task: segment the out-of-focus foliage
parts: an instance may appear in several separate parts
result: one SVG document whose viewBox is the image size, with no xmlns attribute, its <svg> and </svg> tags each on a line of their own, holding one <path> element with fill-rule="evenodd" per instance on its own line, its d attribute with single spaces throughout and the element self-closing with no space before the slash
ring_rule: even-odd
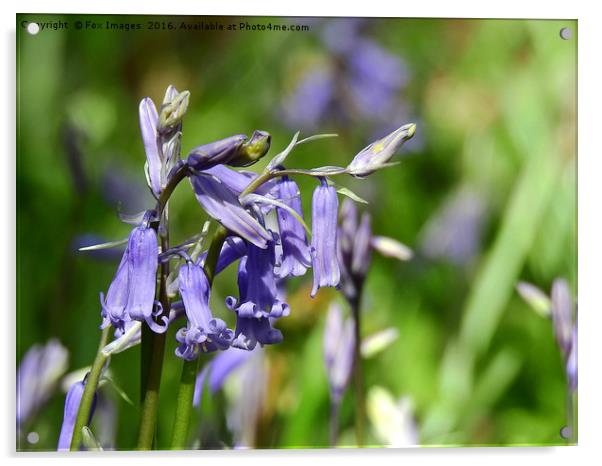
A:
<svg viewBox="0 0 602 466">
<path fill-rule="evenodd" d="M 390 346 L 365 361 L 366 387 L 378 387 L 390 400 L 411 399 L 421 445 L 563 444 L 559 432 L 566 422 L 564 371 L 550 321 L 529 310 L 514 289 L 521 279 L 548 291 L 555 277 L 566 277 L 576 293 L 576 21 L 377 19 L 363 23 L 361 34 L 403 62 L 406 83 L 394 96 L 418 125 L 418 143 L 403 152 L 401 165 L 374 174 L 361 184 L 350 178 L 341 182 L 370 202 L 374 233 L 391 236 L 415 248 L 413 261 L 403 263 L 374 255 L 363 301 L 365 336 L 393 326 L 399 333 Z M 308 24 L 310 32 L 137 30 L 133 31 L 45 30 L 32 37 L 20 27 L 21 21 L 141 22 L 145 28 L 148 21 L 200 22 L 198 17 L 21 16 L 17 18 L 18 103 L 17 166 L 18 199 L 17 360 L 33 345 L 56 338 L 70 350 L 69 370 L 76 370 L 91 364 L 98 342 L 100 318 L 99 291 L 106 290 L 120 255 L 75 252 L 80 245 L 125 238 L 129 227 L 118 220 L 115 211 L 135 212 L 153 204 L 144 180 L 144 153 L 138 127 L 137 105 L 147 95 L 158 101 L 168 83 L 192 92 L 184 127 L 183 155 L 197 145 L 259 128 L 272 133 L 272 153 L 285 147 L 294 132 L 282 117 L 282 106 L 309 71 L 334 59 L 322 36 L 326 19 L 251 18 L 253 24 Z M 289 292 L 290 316 L 278 322 L 286 340 L 263 351 L 266 390 L 253 436 L 256 447 L 325 447 L 328 442 L 328 386 L 321 353 L 325 312 L 336 291 L 322 290 L 315 299 L 309 299 L 309 277 L 295 280 Z M 91 430 L 119 449 L 131 449 L 136 444 L 139 347 L 113 357 L 110 376 L 125 398 L 107 384 L 101 390 L 117 430 L 98 427 L 104 417 L 98 415 Z M 362 147 L 391 128 L 374 129 L 374 121 L 354 114 L 321 121 L 319 132 L 337 132 L 341 137 L 303 145 L 292 156 L 298 166 L 346 165 Z M 229 390 L 205 398 L 193 419 L 192 445 L 216 447 L 233 440 L 226 414 L 237 408 Z M 170 330 L 162 380 L 157 447 L 167 447 L 181 363 L 174 355 L 174 329 Z M 40 436 L 37 443 L 19 442 L 21 449 L 55 449 L 59 433 L 65 392 L 57 391 L 26 427 Z M 199 231 L 204 218 L 186 183 L 175 192 L 170 210 L 173 244 Z M 212 297 L 213 313 L 233 323 L 223 303 L 224 297 L 236 291 L 234 269 L 219 276 Z M 353 444 L 353 394 L 348 390 L 341 408 L 341 445 Z M 299 179 L 305 208 L 309 210 L 312 181 Z M 574 39 L 561 40 L 559 30 L 571 26 Z M 241 18 L 213 18 L 204 22 L 239 23 Z M 370 444 L 382 444 L 381 434 L 369 438 Z M 390 121 L 394 128 L 410 121 Z"/>
</svg>

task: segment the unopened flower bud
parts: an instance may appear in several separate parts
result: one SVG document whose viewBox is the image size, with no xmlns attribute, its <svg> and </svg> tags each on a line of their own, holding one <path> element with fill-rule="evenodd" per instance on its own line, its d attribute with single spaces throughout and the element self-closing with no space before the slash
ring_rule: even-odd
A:
<svg viewBox="0 0 602 466">
<path fill-rule="evenodd" d="M 366 177 L 378 169 L 386 167 L 389 161 L 400 146 L 414 135 L 416 128 L 416 124 L 410 123 L 399 128 L 383 138 L 369 145 L 357 154 L 347 168 L 347 172 L 355 177 L 360 178 Z"/>
<path fill-rule="evenodd" d="M 240 167 L 248 166 L 256 162 L 264 156 L 266 155 L 269 150 L 271 143 L 271 135 L 265 131 L 255 130 L 250 139 L 242 144 L 238 151 L 238 155 L 227 163 L 230 165 Z"/>
<path fill-rule="evenodd" d="M 161 108 L 159 119 L 159 130 L 162 134 L 170 131 L 181 122 L 188 106 L 190 94 L 190 91 L 184 91 L 174 96 L 170 102 L 164 102 Z M 174 95 L 169 88 L 166 94 L 166 99 Z"/>
</svg>

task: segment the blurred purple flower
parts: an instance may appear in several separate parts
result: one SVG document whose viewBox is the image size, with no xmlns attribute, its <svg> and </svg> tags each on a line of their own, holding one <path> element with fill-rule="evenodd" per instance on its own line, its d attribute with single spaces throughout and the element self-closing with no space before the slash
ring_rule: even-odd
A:
<svg viewBox="0 0 602 466">
<path fill-rule="evenodd" d="M 347 387 L 353 366 L 355 338 L 354 335 L 354 324 L 352 319 L 344 319 L 342 309 L 337 303 L 331 304 L 327 315 L 323 340 L 325 365 L 330 388 L 331 397 L 334 403 L 339 403 Z"/>
<path fill-rule="evenodd" d="M 321 178 L 320 185 L 314 189 L 312 204 L 312 253 L 313 285 L 310 296 L 314 297 L 320 287 L 328 286 L 337 287 L 340 280 L 340 271 L 337 256 L 337 225 L 338 203 L 337 193 L 334 187 L 328 185 L 325 179 Z"/>
<path fill-rule="evenodd" d="M 55 339 L 51 339 L 44 345 L 34 345 L 25 353 L 19 365 L 16 378 L 16 417 L 17 427 L 19 431 L 23 425 L 35 415 L 51 396 L 60 378 L 66 372 L 68 360 L 68 351 Z"/>
<path fill-rule="evenodd" d="M 328 53 L 319 63 L 308 70 L 288 97 L 283 102 L 282 107 L 285 122 L 292 128 L 310 132 L 327 124 L 345 126 L 358 121 L 368 124 L 369 134 L 382 134 L 383 130 L 392 130 L 388 127 L 393 120 L 397 122 L 411 120 L 411 112 L 400 95 L 409 82 L 410 73 L 401 57 L 387 50 L 376 41 L 368 36 L 365 18 L 338 18 L 325 21 L 321 36 Z"/>
<path fill-rule="evenodd" d="M 457 265 L 464 265 L 470 262 L 480 250 L 481 237 L 484 224 L 487 204 L 483 197 L 476 192 L 468 189 L 463 189 L 450 196 L 430 219 L 421 233 L 421 249 L 428 258 L 445 258 Z"/>
<path fill-rule="evenodd" d="M 72 439 L 73 432 L 85 386 L 85 381 L 80 381 L 73 384 L 66 395 L 63 420 L 58 443 L 57 451 L 69 451 Z M 97 395 L 95 393 L 92 406 L 87 424 L 89 425 L 90 422 L 94 413 Z"/>
<path fill-rule="evenodd" d="M 335 91 L 335 83 L 331 72 L 326 69 L 317 68 L 307 73 L 293 93 L 284 103 L 284 118 L 288 125 L 293 128 L 300 128 L 306 131 L 314 131 L 318 129 L 326 115 L 331 110 Z"/>
<path fill-rule="evenodd" d="M 196 381 L 193 402 L 193 406 L 200 406 L 202 399 L 204 386 L 207 381 L 211 394 L 214 394 L 221 389 L 229 375 L 248 360 L 252 356 L 253 352 L 235 348 L 231 348 L 216 355 L 203 369 L 198 375 Z"/>
<path fill-rule="evenodd" d="M 551 312 L 556 340 L 565 360 L 568 359 L 573 341 L 573 306 L 569 286 L 567 281 L 563 279 L 556 279 L 553 283 L 551 293 Z"/>
<path fill-rule="evenodd" d="M 196 358 L 199 352 L 211 352 L 228 348 L 233 340 L 233 333 L 221 319 L 213 318 L 209 307 L 210 285 L 203 268 L 189 260 L 186 264 L 182 265 L 179 271 L 179 289 L 185 308 L 188 321 L 186 328 L 179 329 L 175 338 L 182 344 L 176 350 L 176 355 L 186 360 L 192 360 Z"/>
</svg>

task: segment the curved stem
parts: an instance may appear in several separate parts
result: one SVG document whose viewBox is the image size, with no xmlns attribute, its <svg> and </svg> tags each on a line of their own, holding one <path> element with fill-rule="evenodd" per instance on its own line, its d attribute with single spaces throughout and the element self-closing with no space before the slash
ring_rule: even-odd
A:
<svg viewBox="0 0 602 466">
<path fill-rule="evenodd" d="M 143 345 L 145 337 L 150 348 L 148 359 L 142 359 L 143 368 L 142 372 L 145 377 L 140 381 L 143 394 L 141 401 L 141 415 L 137 448 L 141 450 L 151 450 L 153 443 L 158 412 L 159 392 L 164 355 L 166 332 L 161 334 L 147 331 L 142 333 Z M 170 301 L 167 290 L 167 279 L 169 275 L 169 261 L 162 263 L 160 267 L 160 280 L 159 295 L 163 310 L 163 315 L 169 315 Z M 162 250 L 169 250 L 169 238 L 166 236 L 161 238 Z"/>
<path fill-rule="evenodd" d="M 291 175 L 302 175 L 314 177 L 324 177 L 345 174 L 347 174 L 346 169 L 342 168 L 339 170 L 331 170 L 327 172 L 313 172 L 309 170 L 301 169 L 284 169 L 264 172 L 252 181 L 240 194 L 239 199 L 254 192 L 262 185 L 273 178 Z"/>
<path fill-rule="evenodd" d="M 361 353 L 360 351 L 361 345 L 361 317 L 360 308 L 361 292 L 358 291 L 357 297 L 349 301 L 351 308 L 354 321 L 354 361 L 353 365 L 354 371 L 353 375 L 354 379 L 354 386 L 356 407 L 355 420 L 355 429 L 357 446 L 364 446 L 364 439 L 366 412 L 365 393 L 363 381 L 363 373 Z"/>
<path fill-rule="evenodd" d="M 191 361 L 184 361 L 177 398 L 176 407 L 171 446 L 172 449 L 182 449 L 185 447 L 189 428 L 196 377 L 198 366 L 198 357 Z M 224 227 L 219 226 L 215 233 L 207 254 L 204 266 L 204 270 L 209 282 L 212 286 L 216 266 L 222 247 L 227 235 L 227 231 Z"/>
<path fill-rule="evenodd" d="M 338 442 L 338 434 L 339 414 L 340 400 L 331 400 L 330 411 L 330 437 L 329 439 L 331 447 L 336 447 Z"/>
<path fill-rule="evenodd" d="M 107 343 L 109 332 L 112 326 L 107 326 L 102 332 L 96 356 L 90 371 L 88 374 L 74 427 L 70 449 L 72 451 L 78 451 L 80 447 L 82 439 L 82 431 L 83 427 L 88 425 L 91 409 L 102 371 L 103 367 L 109 356 L 104 355 L 101 351 Z"/>
</svg>

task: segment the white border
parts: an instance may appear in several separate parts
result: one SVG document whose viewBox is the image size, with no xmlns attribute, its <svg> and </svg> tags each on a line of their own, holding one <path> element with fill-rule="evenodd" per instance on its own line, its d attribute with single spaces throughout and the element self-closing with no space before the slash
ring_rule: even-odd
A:
<svg viewBox="0 0 602 466">
<path fill-rule="evenodd" d="M 10 226 L 5 220 L 0 231 L 0 242 L 6 262 L 2 268 L 1 296 L 5 297 L 1 311 L 4 321 L 4 357 L 0 358 L 5 383 L 0 384 L 1 413 L 6 416 L 1 424 L 0 441 L 9 464 L 15 461 L 13 416 L 14 410 L 14 284 L 15 144 L 15 12 L 191 14 L 319 16 L 488 17 L 577 18 L 579 22 L 579 283 L 580 334 L 579 339 L 580 388 L 579 447 L 566 448 L 495 448 L 346 451 L 280 451 L 208 452 L 192 454 L 179 452 L 144 455 L 145 464 L 163 464 L 168 457 L 185 461 L 217 461 L 221 464 L 247 463 L 264 465 L 285 462 L 290 466 L 311 463 L 324 464 L 335 462 L 365 466 L 367 461 L 389 464 L 412 464 L 481 465 L 486 461 L 487 466 L 530 463 L 561 464 L 588 464 L 602 457 L 599 448 L 602 392 L 599 354 L 602 328 L 600 291 L 602 279 L 596 272 L 596 265 L 600 263 L 600 241 L 602 234 L 600 219 L 601 181 L 599 113 L 601 108 L 600 89 L 602 78 L 600 70 L 600 17 L 594 10 L 592 1 L 562 1 L 531 2 L 508 0 L 496 3 L 461 0 L 450 2 L 399 2 L 375 0 L 342 6 L 317 0 L 307 0 L 290 5 L 280 1 L 231 1 L 226 5 L 219 2 L 210 3 L 181 0 L 148 0 L 139 5 L 118 0 L 105 0 L 101 2 L 49 1 L 20 1 L 14 8 L 2 1 L 3 47 L 1 128 L 5 151 L 1 158 L 3 213 L 12 217 Z M 40 459 L 51 465 L 81 460 L 83 455 L 19 454 L 26 461 Z M 140 458 L 137 453 L 108 453 L 104 455 L 86 455 L 87 461 L 98 465 L 110 459 Z"/>
</svg>

